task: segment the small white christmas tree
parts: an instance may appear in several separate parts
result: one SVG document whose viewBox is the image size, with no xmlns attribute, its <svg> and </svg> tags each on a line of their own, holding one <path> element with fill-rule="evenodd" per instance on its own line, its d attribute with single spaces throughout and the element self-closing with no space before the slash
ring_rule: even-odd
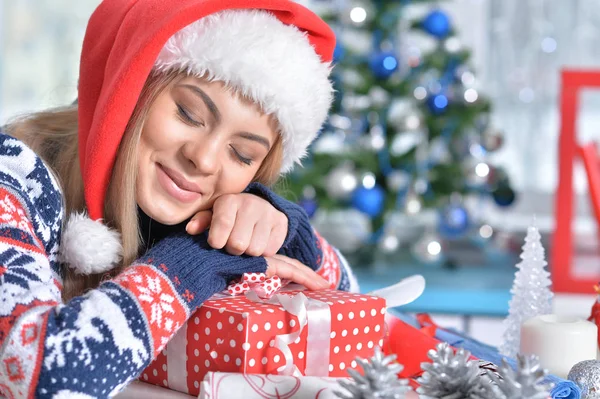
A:
<svg viewBox="0 0 600 399">
<path fill-rule="evenodd" d="M 512 298 L 509 304 L 509 315 L 504 321 L 505 330 L 503 343 L 500 348 L 500 353 L 505 356 L 514 358 L 520 349 L 520 331 L 522 323 L 535 316 L 551 313 L 551 301 L 553 294 L 549 287 L 551 286 L 550 274 L 546 269 L 545 252 L 541 242 L 541 237 L 534 220 L 534 226 L 529 227 L 527 233 L 520 257 L 522 261 L 516 265 L 519 270 L 515 273 L 515 279 L 511 290 Z"/>
</svg>

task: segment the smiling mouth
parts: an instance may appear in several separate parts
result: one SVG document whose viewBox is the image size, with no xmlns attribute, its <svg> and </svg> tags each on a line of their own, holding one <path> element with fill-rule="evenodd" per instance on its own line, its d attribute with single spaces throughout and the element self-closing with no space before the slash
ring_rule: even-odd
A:
<svg viewBox="0 0 600 399">
<path fill-rule="evenodd" d="M 172 197 L 181 202 L 187 203 L 196 201 L 203 194 L 199 191 L 194 191 L 190 190 L 189 184 L 183 181 L 175 175 L 175 173 L 166 168 L 162 165 L 157 163 L 157 174 L 158 180 L 163 189 Z"/>
</svg>

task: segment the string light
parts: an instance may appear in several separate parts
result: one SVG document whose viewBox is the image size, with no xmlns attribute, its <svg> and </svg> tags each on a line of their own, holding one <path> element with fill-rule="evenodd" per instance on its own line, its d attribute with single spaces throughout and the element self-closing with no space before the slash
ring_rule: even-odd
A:
<svg viewBox="0 0 600 399">
<path fill-rule="evenodd" d="M 350 16 L 351 20 L 355 23 L 361 23 L 365 21 L 367 16 L 367 14 L 366 10 L 362 7 L 353 7 L 350 13 Z"/>
<path fill-rule="evenodd" d="M 420 86 L 416 88 L 415 88 L 413 93 L 414 97 L 418 100 L 422 100 L 426 98 L 427 96 L 427 91 L 424 87 Z"/>
<path fill-rule="evenodd" d="M 367 173 L 363 178 L 362 183 L 364 187 L 368 189 L 373 189 L 371 188 L 375 187 L 376 181 L 375 176 L 371 173 Z"/>
<path fill-rule="evenodd" d="M 478 94 L 476 90 L 472 88 L 465 90 L 464 97 L 465 101 L 469 103 L 472 103 L 476 101 L 478 97 Z"/>
<path fill-rule="evenodd" d="M 427 246 L 427 251 L 430 255 L 435 256 L 439 255 L 441 252 L 441 244 L 437 241 L 431 241 Z"/>
<path fill-rule="evenodd" d="M 475 172 L 479 177 L 485 177 L 489 175 L 490 170 L 489 166 L 485 163 L 484 164 L 483 162 L 476 165 Z"/>
</svg>

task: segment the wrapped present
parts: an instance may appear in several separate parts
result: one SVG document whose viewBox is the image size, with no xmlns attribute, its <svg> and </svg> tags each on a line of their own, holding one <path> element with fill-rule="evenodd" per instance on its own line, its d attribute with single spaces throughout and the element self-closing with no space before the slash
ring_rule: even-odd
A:
<svg viewBox="0 0 600 399">
<path fill-rule="evenodd" d="M 339 385 L 339 380 L 349 380 L 345 378 L 313 377 L 278 376 L 268 375 L 248 375 L 232 373 L 209 372 L 202 383 L 202 388 L 199 399 L 254 399 L 271 398 L 324 399 L 335 399 L 340 397 L 335 394 L 336 391 L 350 395 L 347 391 Z M 406 399 L 415 399 L 419 396 L 414 392 L 410 392 L 406 395 Z"/>
<path fill-rule="evenodd" d="M 277 398 L 285 398 L 289 397 L 311 399 L 317 398 L 324 399 L 328 398 L 333 399 L 339 397 L 333 392 L 337 391 L 346 392 L 339 384 L 339 379 L 327 377 L 302 377 L 288 376 L 209 372 L 202 383 L 199 399 L 248 399 Z"/>
<path fill-rule="evenodd" d="M 315 291 L 295 290 L 288 286 L 287 291 L 279 293 L 269 300 L 260 299 L 253 290 L 242 296 L 218 294 L 204 303 L 167 345 L 165 349 L 142 374 L 140 380 L 194 395 L 199 395 L 201 381 L 209 371 L 252 374 L 302 375 L 328 377 L 347 377 L 347 369 L 356 367 L 356 356 L 367 358 L 372 356 L 376 345 L 383 345 L 386 304 L 384 298 L 332 290 Z"/>
</svg>

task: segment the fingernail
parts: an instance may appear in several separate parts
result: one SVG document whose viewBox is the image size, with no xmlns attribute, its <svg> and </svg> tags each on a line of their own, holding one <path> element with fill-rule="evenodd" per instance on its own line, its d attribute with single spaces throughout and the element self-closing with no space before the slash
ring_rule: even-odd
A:
<svg viewBox="0 0 600 399">
<path fill-rule="evenodd" d="M 321 281 L 321 286 L 324 288 L 328 288 L 330 287 L 330 283 L 327 280 L 323 279 Z"/>
</svg>

